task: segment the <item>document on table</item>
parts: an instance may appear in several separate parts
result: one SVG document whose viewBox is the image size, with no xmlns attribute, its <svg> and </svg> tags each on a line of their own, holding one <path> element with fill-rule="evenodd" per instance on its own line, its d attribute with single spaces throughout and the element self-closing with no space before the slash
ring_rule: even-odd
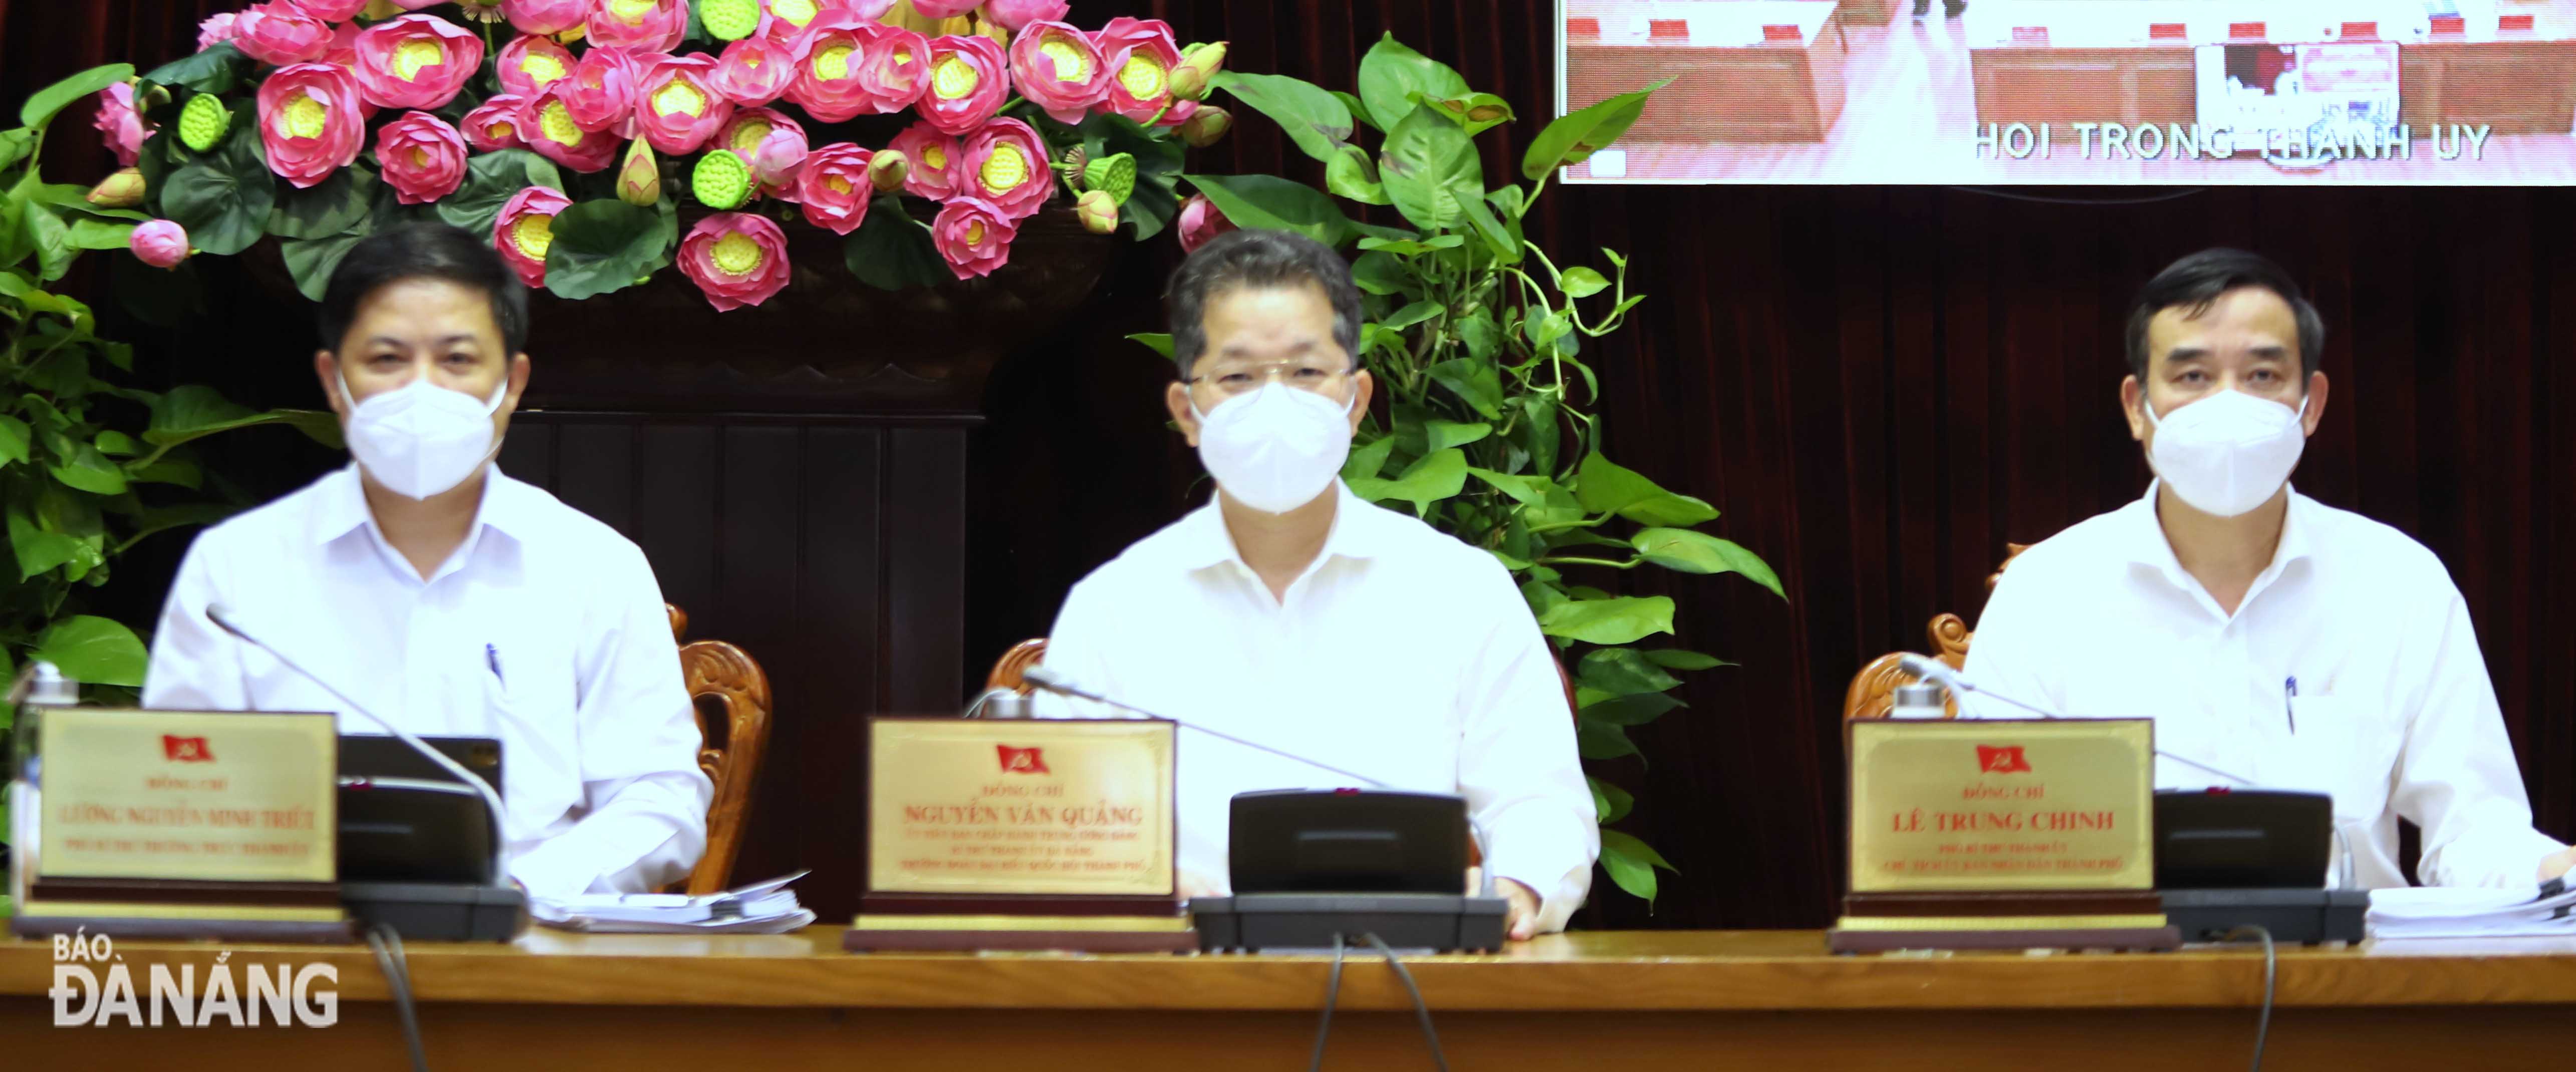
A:
<svg viewBox="0 0 2576 1072">
<path fill-rule="evenodd" d="M 536 922 L 561 929 L 602 933 L 774 934 L 796 930 L 815 921 L 814 913 L 802 907 L 788 885 L 808 872 L 799 873 L 709 895 L 639 894 L 585 894 L 556 898 L 532 898 L 530 910 Z"/>
<path fill-rule="evenodd" d="M 2372 937 L 2384 940 L 2414 938 L 2466 938 L 2528 936 L 2576 937 L 2576 891 L 2563 880 L 2554 880 L 2533 891 L 2472 888 L 2393 888 L 2373 891 L 2367 920 Z"/>
</svg>

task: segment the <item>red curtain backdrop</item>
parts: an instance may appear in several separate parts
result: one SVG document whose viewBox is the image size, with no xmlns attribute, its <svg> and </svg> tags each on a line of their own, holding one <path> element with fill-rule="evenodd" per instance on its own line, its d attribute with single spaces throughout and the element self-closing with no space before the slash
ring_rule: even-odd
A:
<svg viewBox="0 0 2576 1072">
<path fill-rule="evenodd" d="M 1789 587 L 1786 604 L 1738 580 L 1638 573 L 1598 581 L 1678 599 L 1678 643 L 1744 664 L 1694 676 L 1680 710 L 1636 734 L 1648 757 L 1604 766 L 1642 797 L 1626 828 L 1660 846 L 1681 869 L 1654 910 L 1613 893 L 1583 918 L 1594 925 L 1693 927 L 1822 926 L 1842 885 L 1841 696 L 1852 672 L 1877 653 L 1923 646 L 1924 621 L 1944 609 L 1973 615 L 2005 542 L 2031 542 L 2140 494 L 2147 472 L 2115 408 L 2124 303 L 2135 286 L 2172 257 L 2217 243 L 2273 255 L 2307 283 L 2326 318 L 2333 403 L 2296 479 L 2304 492 L 2400 527 L 2439 553 L 2468 599 L 2543 830 L 2576 839 L 2576 573 L 2558 552 L 2576 528 L 2576 348 L 2576 208 L 2563 188 L 1972 191 L 1897 187 L 1551 187 L 1533 235 L 1565 263 L 1604 245 L 1631 255 L 1631 291 L 1652 295 L 1619 336 L 1591 344 L 1612 458 L 1723 509 L 1717 529 L 1767 556 Z M 1160 280 L 1175 252 L 1159 243 L 1131 252 L 1060 340 L 1012 360 L 994 377 L 972 464 L 968 648 L 975 663 L 1047 628 L 1066 585 L 1201 496 L 1194 460 L 1161 426 L 1162 367 L 1119 335 L 1158 328 Z M 1119 13 L 1165 17 L 1185 40 L 1231 40 L 1233 66 L 1350 87 L 1358 58 L 1385 30 L 1513 102 L 1522 123 L 1486 141 L 1498 182 L 1553 106 L 1552 3 L 1371 4 L 1342 0 L 1081 1 L 1073 20 L 1091 26 Z M 88 64 L 124 57 L 146 66 L 193 46 L 195 20 L 228 4 L 166 0 L 0 1 L 0 105 Z M 1255 115 L 1223 147 L 1197 155 L 1193 168 L 1320 178 L 1319 170 Z M 54 178 L 95 177 L 105 161 L 84 136 L 48 145 Z M 1402 659 L 1401 629 L 1437 628 L 1437 607 L 1417 622 L 1391 623 L 1387 658 Z M 2022 199 L 2032 194 L 2103 202 L 2073 205 Z M 2190 667 L 2140 665 L 2138 674 L 2189 673 Z"/>
</svg>

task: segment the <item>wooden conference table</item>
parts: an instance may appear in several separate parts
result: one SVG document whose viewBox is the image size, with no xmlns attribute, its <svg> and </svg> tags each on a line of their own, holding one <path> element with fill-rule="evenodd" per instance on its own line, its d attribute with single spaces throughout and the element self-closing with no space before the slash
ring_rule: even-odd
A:
<svg viewBox="0 0 2576 1072">
<path fill-rule="evenodd" d="M 509 946 L 415 945 L 407 953 L 433 1068 L 602 1070 L 832 1067 L 1055 1070 L 1300 1069 L 1307 1059 L 1328 965 L 1317 956 L 850 955 L 840 952 L 838 927 L 780 936 L 594 936 L 535 931 Z M 1791 1059 L 1819 1069 L 2228 1069 L 2248 1058 L 2262 986 L 2261 954 L 2233 948 L 2146 954 L 1828 956 L 1819 932 L 1593 932 L 1545 938 L 1499 954 L 1410 960 L 1454 1067 L 1464 1070 L 1598 1068 L 1703 1070 Z M 2560 1068 L 2576 1050 L 2576 940 L 2521 939 L 2282 951 L 2268 1066 L 2271 1070 Z M 0 941 L 0 1064 L 27 1069 L 400 1068 L 402 1045 L 385 986 L 367 950 L 347 947 L 231 946 L 231 964 L 331 962 L 339 971 L 339 1024 L 328 1028 L 51 1027 L 52 950 L 43 943 Z M 1347 967 L 1327 1067 L 1371 1070 L 1429 1065 L 1405 994 L 1384 964 L 1355 956 Z M 115 948 L 139 982 L 150 964 L 212 966 L 218 946 L 129 942 Z"/>
</svg>

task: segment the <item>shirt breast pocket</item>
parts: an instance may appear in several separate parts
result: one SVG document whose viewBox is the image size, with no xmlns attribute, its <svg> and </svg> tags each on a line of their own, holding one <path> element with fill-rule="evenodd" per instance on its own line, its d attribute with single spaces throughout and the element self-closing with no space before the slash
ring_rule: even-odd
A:
<svg viewBox="0 0 2576 1072">
<path fill-rule="evenodd" d="M 2295 728 L 2283 758 L 2284 769 L 2268 779 L 2281 787 L 2326 792 L 2333 796 L 2338 823 L 2371 822 L 2384 812 L 2399 739 L 2396 723 L 2384 704 L 2374 698 L 2327 696 L 2301 696 L 2294 701 Z"/>
</svg>

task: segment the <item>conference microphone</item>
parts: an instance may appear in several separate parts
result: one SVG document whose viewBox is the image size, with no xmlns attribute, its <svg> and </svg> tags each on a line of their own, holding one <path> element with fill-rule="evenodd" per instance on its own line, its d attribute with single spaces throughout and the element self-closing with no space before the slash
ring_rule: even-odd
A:
<svg viewBox="0 0 2576 1072">
<path fill-rule="evenodd" d="M 1061 695 L 1100 703 L 1149 718 L 1170 722 L 1187 729 L 1364 783 L 1372 787 L 1398 792 L 1415 792 L 1370 776 L 1347 770 L 1300 755 L 1148 710 L 1105 696 L 1076 684 L 1069 678 L 1040 664 L 1023 670 L 1022 680 L 1031 686 Z M 1468 816 L 1469 829 L 1481 857 L 1490 859 L 1486 836 L 1471 812 Z M 1493 877 L 1488 869 L 1481 869 L 1482 896 L 1492 896 Z"/>
<path fill-rule="evenodd" d="M 492 824 L 494 885 L 506 887 L 511 881 L 507 867 L 507 841 L 504 831 L 504 805 L 498 792 L 484 779 L 410 733 L 373 713 L 330 681 L 301 664 L 277 648 L 256 637 L 231 618 L 222 606 L 211 604 L 206 609 L 207 618 L 224 631 L 261 650 L 331 694 L 349 710 L 393 736 L 478 794 L 490 813 Z M 373 779 L 392 788 L 394 779 Z"/>
<path fill-rule="evenodd" d="M 1979 687 L 1945 663 L 1933 658 L 1907 653 L 1900 658 L 1900 669 L 1921 679 L 1932 681 L 1963 697 L 1971 694 L 1988 697 L 2048 720 L 2075 720 L 2068 716 Z M 2259 782 L 2158 748 L 2153 751 L 2157 756 L 2225 778 L 2240 785 L 2259 788 Z"/>
</svg>

